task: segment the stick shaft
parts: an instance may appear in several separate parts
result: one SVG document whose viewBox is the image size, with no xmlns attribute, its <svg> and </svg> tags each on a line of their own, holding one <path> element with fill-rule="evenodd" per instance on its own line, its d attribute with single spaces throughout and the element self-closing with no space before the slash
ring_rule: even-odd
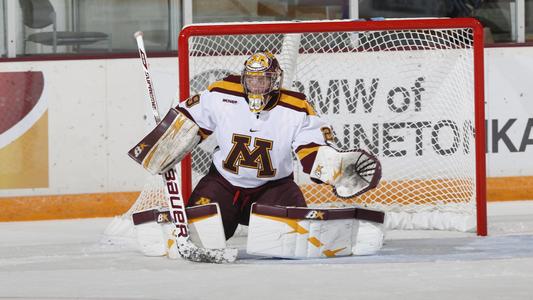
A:
<svg viewBox="0 0 533 300">
<path fill-rule="evenodd" d="M 159 112 L 154 88 L 150 73 L 144 44 L 142 32 L 137 31 L 134 35 L 136 39 L 137 44 L 140 58 L 142 63 L 143 68 L 145 77 L 145 80 L 148 92 L 155 121 L 158 123 L 162 120 Z"/>
<path fill-rule="evenodd" d="M 177 235 L 177 240 L 182 240 L 184 241 L 189 237 L 188 222 L 185 210 L 185 205 L 182 196 L 179 184 L 179 176 L 174 166 L 163 175 L 163 178 L 165 182 L 165 193 L 167 197 L 169 208 L 175 225 L 178 230 Z M 151 104 L 151 106 L 156 123 L 161 122 L 161 117 L 159 113 L 153 82 L 151 78 L 144 45 L 142 32 L 136 32 L 134 35 L 136 39 L 139 52 L 139 54 L 144 72 L 146 85 Z"/>
<path fill-rule="evenodd" d="M 181 192 L 178 173 L 174 166 L 163 175 L 165 195 L 167 199 L 168 206 L 172 217 L 172 221 L 176 228 L 176 244 L 178 252 L 182 257 L 191 261 L 217 263 L 232 262 L 236 260 L 238 252 L 237 249 L 232 248 L 210 249 L 202 248 L 198 247 L 191 242 L 190 238 L 188 222 L 185 207 L 185 203 Z M 155 91 L 148 67 L 146 52 L 145 51 L 142 32 L 136 32 L 134 36 L 136 37 L 140 57 L 145 75 L 146 85 L 150 99 L 151 106 L 156 123 L 159 123 L 161 120 L 155 95 Z"/>
</svg>

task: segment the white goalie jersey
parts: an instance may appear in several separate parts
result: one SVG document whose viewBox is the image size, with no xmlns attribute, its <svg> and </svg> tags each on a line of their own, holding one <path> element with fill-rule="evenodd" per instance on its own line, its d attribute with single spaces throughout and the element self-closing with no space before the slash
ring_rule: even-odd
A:
<svg viewBox="0 0 533 300">
<path fill-rule="evenodd" d="M 313 165 L 319 146 L 326 145 L 327 141 L 332 140 L 332 134 L 331 127 L 319 118 L 303 94 L 285 90 L 281 90 L 279 94 L 259 114 L 251 113 L 244 92 L 239 76 L 229 76 L 223 80 L 213 83 L 205 92 L 191 97 L 178 105 L 177 109 L 200 127 L 199 132 L 203 139 L 210 135 L 215 136 L 217 146 L 214 151 L 213 158 L 214 165 L 220 174 L 233 185 L 246 188 L 252 188 L 260 186 L 268 181 L 274 180 L 289 176 L 293 172 L 292 157 L 292 152 L 296 152 L 305 172 L 309 173 Z"/>
</svg>

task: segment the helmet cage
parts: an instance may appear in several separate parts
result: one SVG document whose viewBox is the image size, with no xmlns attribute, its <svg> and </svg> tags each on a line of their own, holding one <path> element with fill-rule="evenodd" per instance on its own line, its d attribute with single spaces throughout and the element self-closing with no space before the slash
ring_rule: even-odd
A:
<svg viewBox="0 0 533 300">
<path fill-rule="evenodd" d="M 276 58 L 270 52 L 259 52 L 249 57 L 245 62 L 245 66 L 242 72 L 241 81 L 248 99 L 251 112 L 260 112 L 266 105 L 271 98 L 271 93 L 280 89 L 282 80 L 282 71 Z"/>
<path fill-rule="evenodd" d="M 244 89 L 247 94 L 258 94 L 265 95 L 280 89 L 280 80 L 281 82 L 280 74 L 275 72 L 254 72 L 245 70 L 242 77 Z"/>
</svg>

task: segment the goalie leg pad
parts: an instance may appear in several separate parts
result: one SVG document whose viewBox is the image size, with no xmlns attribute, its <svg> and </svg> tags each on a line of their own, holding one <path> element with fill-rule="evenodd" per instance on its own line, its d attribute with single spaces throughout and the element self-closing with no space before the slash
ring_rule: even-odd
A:
<svg viewBox="0 0 533 300">
<path fill-rule="evenodd" d="M 193 243 L 199 247 L 210 249 L 220 249 L 226 247 L 226 241 L 219 207 L 218 202 L 204 205 L 190 207 L 186 209 L 189 225 L 190 238 Z"/>
<path fill-rule="evenodd" d="M 355 242 L 352 248 L 352 255 L 371 255 L 375 254 L 382 248 L 385 235 L 385 229 L 384 224 L 361 220 L 359 223 Z"/>
<path fill-rule="evenodd" d="M 356 217 L 361 209 L 354 208 L 332 209 L 315 209 L 272 206 L 253 204 L 248 232 L 247 253 L 255 255 L 289 258 L 309 258 L 345 256 L 354 254 L 354 248 L 357 255 L 375 253 L 379 249 L 375 247 L 371 249 L 365 246 L 356 248 L 359 238 L 364 239 L 364 235 L 359 235 L 359 224 L 361 220 Z M 383 222 L 382 212 L 371 211 L 373 212 L 358 214 L 377 222 Z M 377 245 L 373 241 L 371 245 Z"/>
<path fill-rule="evenodd" d="M 177 163 L 182 160 L 184 156 L 191 152 L 201 139 L 198 134 L 199 128 L 197 125 L 175 109 L 171 108 L 160 123 L 134 147 L 128 153 L 130 157 L 140 164 L 152 174 L 162 174 Z"/>
<path fill-rule="evenodd" d="M 168 240 L 169 236 L 171 236 L 174 225 L 170 221 L 169 223 L 170 217 L 168 210 L 150 209 L 151 210 L 140 211 L 132 214 L 132 218 L 133 222 L 138 245 L 141 252 L 146 256 L 163 256 L 168 255 L 171 245 L 169 245 Z"/>
<path fill-rule="evenodd" d="M 135 228 L 138 245 L 142 253 L 147 256 L 169 256 L 169 258 L 176 258 L 179 256 L 177 252 L 175 240 L 176 230 L 173 224 L 170 220 L 170 212 L 166 209 L 152 209 L 134 213 L 132 217 Z M 191 241 L 198 247 L 210 249 L 218 249 L 227 247 L 219 208 L 217 203 L 210 204 L 192 207 L 186 209 L 187 216 L 189 220 L 189 232 Z"/>
</svg>

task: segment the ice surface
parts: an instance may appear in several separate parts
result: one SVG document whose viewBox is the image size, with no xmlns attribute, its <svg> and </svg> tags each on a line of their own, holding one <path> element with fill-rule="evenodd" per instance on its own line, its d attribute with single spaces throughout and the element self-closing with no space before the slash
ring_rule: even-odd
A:
<svg viewBox="0 0 533 300">
<path fill-rule="evenodd" d="M 533 201 L 489 203 L 489 237 L 482 238 L 466 233 L 423 231 L 393 231 L 388 233 L 385 245 L 379 255 L 373 256 L 307 260 L 286 260 L 252 257 L 243 252 L 244 238 L 240 237 L 230 240 L 231 244 L 241 248 L 239 261 L 235 264 L 221 265 L 202 264 L 164 258 L 143 257 L 136 249 L 134 241 L 127 239 L 111 239 L 102 235 L 111 218 L 52 221 L 0 223 L 0 298 L 35 299 L 286 299 L 527 299 L 533 299 Z"/>
</svg>

